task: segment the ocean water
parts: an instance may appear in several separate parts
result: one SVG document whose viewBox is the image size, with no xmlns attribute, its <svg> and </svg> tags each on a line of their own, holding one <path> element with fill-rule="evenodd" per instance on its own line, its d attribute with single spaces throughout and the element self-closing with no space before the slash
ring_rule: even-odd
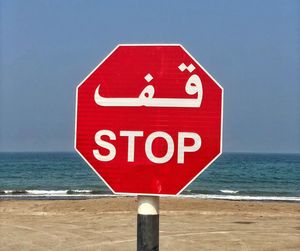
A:
<svg viewBox="0 0 300 251">
<path fill-rule="evenodd" d="M 182 196 L 189 197 L 224 199 L 237 200 L 268 200 L 291 201 L 300 201 L 300 154 L 265 154 L 225 153 L 215 162 L 190 185 L 183 191 Z M 112 196 L 112 194 L 106 186 L 98 177 L 76 153 L 0 153 L 0 199 L 27 199 L 36 198 L 57 199 L 84 198 L 104 196 Z"/>
</svg>

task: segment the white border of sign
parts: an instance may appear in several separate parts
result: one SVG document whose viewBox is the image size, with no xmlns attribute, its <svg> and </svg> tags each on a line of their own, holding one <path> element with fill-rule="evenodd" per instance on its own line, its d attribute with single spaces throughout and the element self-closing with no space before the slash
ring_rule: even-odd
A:
<svg viewBox="0 0 300 251">
<path fill-rule="evenodd" d="M 184 47 L 180 44 L 118 44 L 90 73 L 76 88 L 76 92 L 75 113 L 75 133 L 74 148 L 76 151 L 85 161 L 97 175 L 109 188 L 114 194 L 119 195 L 135 196 L 139 195 L 160 196 L 177 196 L 188 186 L 203 172 L 222 154 L 223 132 L 223 119 L 224 97 L 224 89 L 206 70 Z M 222 104 L 221 113 L 221 126 L 220 130 L 221 134 L 220 141 L 220 151 L 218 155 L 210 162 L 187 184 L 175 195 L 173 194 L 159 194 L 137 193 L 131 193 L 115 192 L 93 167 L 88 161 L 80 152 L 76 147 L 76 143 L 77 121 L 77 111 L 78 91 L 79 87 L 85 82 L 103 62 L 111 56 L 116 49 L 121 46 L 180 46 L 198 65 L 202 69 L 218 86 L 222 92 L 222 99 L 221 106 Z"/>
</svg>

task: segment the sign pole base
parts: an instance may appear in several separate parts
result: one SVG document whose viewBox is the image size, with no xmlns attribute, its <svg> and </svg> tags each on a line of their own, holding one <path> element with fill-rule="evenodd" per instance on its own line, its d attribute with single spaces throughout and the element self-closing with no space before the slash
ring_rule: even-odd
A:
<svg viewBox="0 0 300 251">
<path fill-rule="evenodd" d="M 138 196 L 138 204 L 137 227 L 137 251 L 158 251 L 159 249 L 159 196 Z"/>
</svg>

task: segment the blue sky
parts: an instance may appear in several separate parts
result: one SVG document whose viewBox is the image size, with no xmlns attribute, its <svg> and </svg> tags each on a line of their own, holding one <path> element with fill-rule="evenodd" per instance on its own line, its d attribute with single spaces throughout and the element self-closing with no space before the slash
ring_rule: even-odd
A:
<svg viewBox="0 0 300 251">
<path fill-rule="evenodd" d="M 225 89 L 224 132 L 223 149 L 228 152 L 300 152 L 300 1 L 137 1 L 54 1 L 46 0 L 8 1 L 0 0 L 1 5 L 0 26 L 0 151 L 73 151 L 75 98 L 75 88 L 104 57 L 119 43 L 181 43 L 209 72 Z"/>
</svg>

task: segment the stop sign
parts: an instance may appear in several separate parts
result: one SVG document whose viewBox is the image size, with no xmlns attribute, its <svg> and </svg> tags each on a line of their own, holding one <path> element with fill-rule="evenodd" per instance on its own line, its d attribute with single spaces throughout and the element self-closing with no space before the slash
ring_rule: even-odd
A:
<svg viewBox="0 0 300 251">
<path fill-rule="evenodd" d="M 173 195 L 179 193 L 221 154 L 222 132 L 223 89 L 195 59 L 180 45 L 163 45 L 118 45 L 86 78 L 77 88 L 76 111 L 75 148 L 82 157 L 114 193 L 126 194 Z"/>
</svg>

